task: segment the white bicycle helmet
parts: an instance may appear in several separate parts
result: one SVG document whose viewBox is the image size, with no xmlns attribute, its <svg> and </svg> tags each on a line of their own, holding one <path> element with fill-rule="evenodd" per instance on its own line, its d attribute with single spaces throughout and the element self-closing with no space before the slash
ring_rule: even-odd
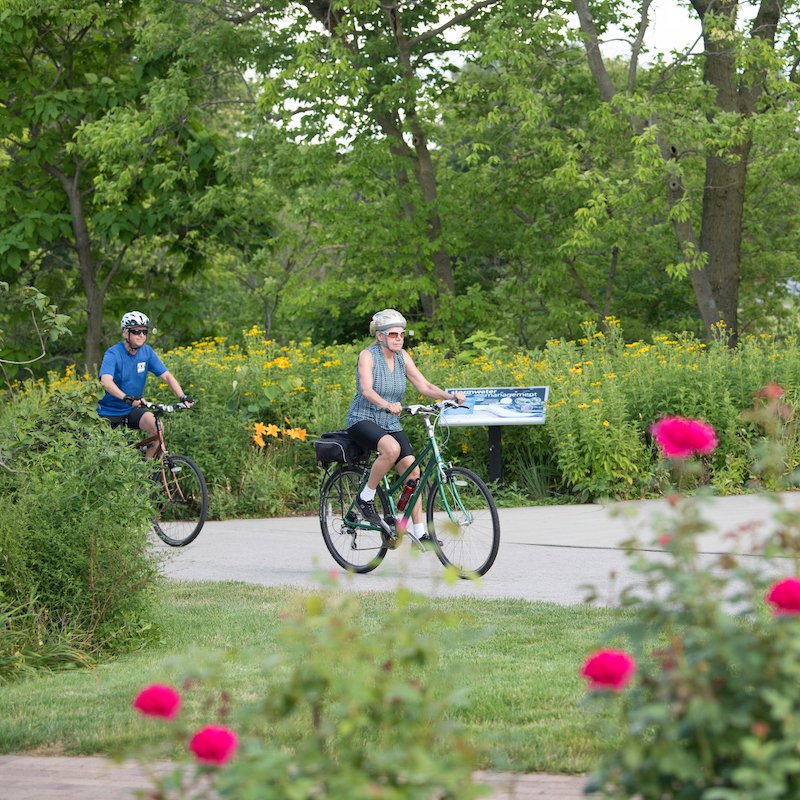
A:
<svg viewBox="0 0 800 800">
<path fill-rule="evenodd" d="M 121 322 L 121 329 L 123 332 L 129 328 L 140 327 L 150 328 L 150 319 L 144 314 L 137 311 L 132 311 L 123 315 Z"/>
<path fill-rule="evenodd" d="M 369 329 L 372 336 L 378 331 L 384 331 L 394 327 L 401 327 L 405 329 L 407 325 L 406 319 L 401 313 L 394 309 L 385 309 L 376 313 L 371 320 Z"/>
</svg>

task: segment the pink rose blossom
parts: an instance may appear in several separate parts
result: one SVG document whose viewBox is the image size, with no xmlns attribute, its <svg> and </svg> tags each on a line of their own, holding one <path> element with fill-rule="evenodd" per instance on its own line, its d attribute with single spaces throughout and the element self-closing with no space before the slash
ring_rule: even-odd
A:
<svg viewBox="0 0 800 800">
<path fill-rule="evenodd" d="M 701 420 L 679 417 L 666 417 L 653 424 L 649 429 L 661 450 L 668 458 L 686 459 L 695 453 L 707 454 L 713 451 L 718 443 L 714 428 L 709 424 Z"/>
<path fill-rule="evenodd" d="M 234 732 L 224 727 L 208 726 L 195 733 L 189 744 L 189 748 L 194 754 L 198 761 L 209 764 L 222 765 L 228 762 L 233 756 L 238 745 L 238 739 Z"/>
<path fill-rule="evenodd" d="M 177 715 L 181 704 L 181 698 L 178 692 L 171 687 L 157 684 L 146 688 L 139 693 L 133 702 L 133 707 L 143 715 L 159 717 L 166 719 L 172 719 Z"/>
<path fill-rule="evenodd" d="M 588 687 L 589 691 L 604 690 L 621 691 L 630 681 L 636 669 L 635 659 L 623 651 L 611 650 L 601 650 L 591 655 L 585 662 L 581 671 L 581 675 L 588 680 Z"/>
<path fill-rule="evenodd" d="M 774 613 L 776 616 L 787 615 L 800 615 L 800 581 L 796 578 L 788 578 L 775 583 L 766 595 L 766 601 L 774 606 Z"/>
</svg>

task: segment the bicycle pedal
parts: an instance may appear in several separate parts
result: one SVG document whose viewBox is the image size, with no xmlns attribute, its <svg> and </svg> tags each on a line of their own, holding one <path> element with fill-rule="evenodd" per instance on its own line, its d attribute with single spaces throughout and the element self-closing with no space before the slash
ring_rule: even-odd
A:
<svg viewBox="0 0 800 800">
<path fill-rule="evenodd" d="M 390 526 L 395 526 L 397 521 L 396 522 L 396 518 L 392 515 L 388 514 L 383 517 L 384 521 L 385 522 Z"/>
<path fill-rule="evenodd" d="M 404 531 L 401 529 L 390 534 L 383 533 L 383 539 L 384 543 L 387 548 L 393 550 L 397 549 L 400 545 L 403 539 Z"/>
</svg>

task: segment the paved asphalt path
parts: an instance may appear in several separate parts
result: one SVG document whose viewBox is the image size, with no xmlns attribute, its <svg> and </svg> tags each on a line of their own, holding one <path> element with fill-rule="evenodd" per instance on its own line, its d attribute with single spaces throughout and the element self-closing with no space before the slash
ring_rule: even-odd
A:
<svg viewBox="0 0 800 800">
<path fill-rule="evenodd" d="M 599 604 L 614 605 L 622 588 L 635 582 L 620 545 L 625 540 L 638 537 L 644 549 L 658 555 L 659 522 L 674 512 L 663 500 L 600 505 L 596 504 L 500 509 L 501 543 L 494 567 L 479 581 L 461 581 L 449 586 L 442 581 L 442 568 L 433 552 L 421 553 L 406 543 L 390 553 L 373 573 L 349 576 L 345 585 L 359 591 L 391 591 L 400 584 L 430 596 L 478 596 L 486 598 L 515 598 L 571 605 L 584 602 L 587 584 L 597 587 Z M 209 521 L 195 542 L 182 549 L 159 544 L 164 556 L 163 573 L 170 578 L 189 581 L 238 581 L 271 586 L 316 587 L 322 572 L 343 573 L 326 550 L 316 517 Z M 701 536 L 701 550 L 711 564 L 722 552 L 742 552 L 743 544 L 730 534 L 745 530 L 757 537 L 769 530 L 777 501 L 751 495 L 709 499 L 703 507 L 703 516 L 713 524 L 713 530 Z M 788 508 L 800 509 L 800 492 L 781 495 L 777 500 Z"/>
</svg>

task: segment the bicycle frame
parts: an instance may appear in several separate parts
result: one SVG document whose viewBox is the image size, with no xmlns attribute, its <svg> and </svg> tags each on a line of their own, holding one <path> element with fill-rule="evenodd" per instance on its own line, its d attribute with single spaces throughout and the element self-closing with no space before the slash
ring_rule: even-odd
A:
<svg viewBox="0 0 800 800">
<path fill-rule="evenodd" d="M 170 456 L 165 444 L 164 427 L 159 415 L 164 412 L 157 404 L 145 403 L 145 407 L 152 411 L 155 419 L 156 433 L 137 442 L 135 446 L 142 451 L 146 451 L 147 447 L 154 443 L 158 445 L 153 453 L 152 460 L 158 460 L 163 486 L 169 500 L 173 501 L 176 497 L 183 499 L 183 494 L 178 483 L 171 489 L 169 480 L 165 470 L 165 457 Z"/>
<path fill-rule="evenodd" d="M 439 492 L 448 514 L 452 518 L 453 510 L 448 502 L 447 493 L 443 491 L 445 465 L 435 435 L 434 424 L 429 415 L 424 415 L 423 420 L 428 441 L 420 453 L 403 473 L 392 481 L 385 475 L 381 481 L 389 506 L 390 513 L 397 527 L 401 527 L 412 539 L 419 542 L 409 525 L 410 519 L 416 503 L 421 499 L 426 487 L 431 481 L 431 491 Z M 410 497 L 402 517 L 398 518 L 399 511 L 394 498 L 401 490 L 409 476 L 416 467 L 420 467 L 420 476 L 417 487 Z M 365 529 L 372 529 L 376 526 L 361 521 L 350 523 L 351 527 Z M 458 499 L 459 509 L 471 521 L 472 515 L 462 504 L 457 492 L 454 496 Z M 365 468 L 361 486 L 365 484 L 370 468 L 368 464 Z"/>
<path fill-rule="evenodd" d="M 156 428 L 157 433 L 136 442 L 135 446 L 140 449 L 145 450 L 152 444 L 157 442 L 158 446 L 154 452 L 153 459 L 164 456 L 169 454 L 166 448 L 162 424 L 158 415 L 155 416 Z"/>
</svg>

